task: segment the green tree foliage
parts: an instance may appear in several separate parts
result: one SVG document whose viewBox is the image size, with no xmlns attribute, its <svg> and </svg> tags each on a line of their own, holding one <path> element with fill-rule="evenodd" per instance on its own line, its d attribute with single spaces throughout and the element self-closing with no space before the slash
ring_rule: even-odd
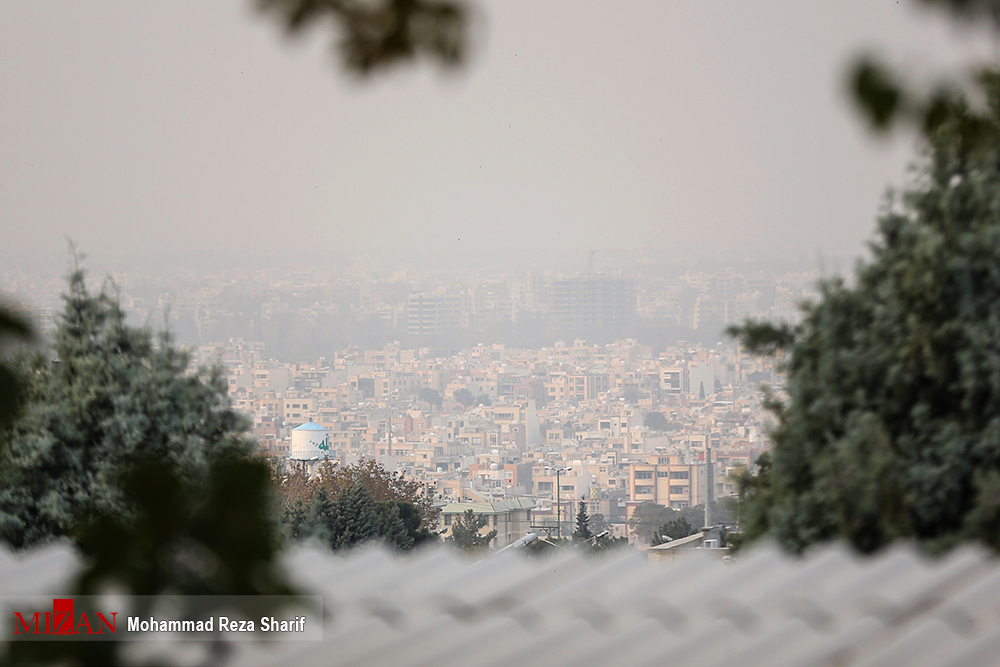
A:
<svg viewBox="0 0 1000 667">
<path fill-rule="evenodd" d="M 266 467 L 249 459 L 230 458 L 213 460 L 204 479 L 195 481 L 179 473 L 177 468 L 164 461 L 145 459 L 121 471 L 122 494 L 129 500 L 130 510 L 126 515 L 96 514 L 79 523 L 75 535 L 85 565 L 72 588 L 75 595 L 92 595 L 114 590 L 145 596 L 164 594 L 202 596 L 239 596 L 242 601 L 254 595 L 282 595 L 293 593 L 277 564 L 278 546 L 270 516 L 271 500 Z M 69 664 L 122 665 L 121 642 L 59 642 L 11 641 L 3 648 L 2 664 Z M 147 597 L 131 613 L 152 614 Z M 203 597 L 189 598 L 200 614 L 216 610 L 200 606 Z"/>
<path fill-rule="evenodd" d="M 963 127 L 956 123 L 938 128 L 916 179 L 901 198 L 889 202 L 880 218 L 871 262 L 858 268 L 854 286 L 837 279 L 822 283 L 820 302 L 805 307 L 805 318 L 786 345 L 787 403 L 768 398 L 779 418 L 772 455 L 758 461 L 759 474 L 742 478 L 744 540 L 770 535 L 795 552 L 818 541 L 841 537 L 868 553 L 897 538 L 915 538 L 932 549 L 944 548 L 964 538 L 976 538 L 1000 548 L 1000 537 L 987 529 L 995 520 L 994 488 L 1000 469 L 1000 211 L 1000 138 L 971 147 L 962 140 Z M 1000 127 L 1000 87 L 990 87 L 989 106 L 994 125 Z"/>
<path fill-rule="evenodd" d="M 705 504 L 681 509 L 673 509 L 650 501 L 637 506 L 628 522 L 631 535 L 642 543 L 650 543 L 661 535 L 677 538 L 672 532 L 662 532 L 664 526 L 690 527 L 692 532 L 704 525 Z M 724 523 L 736 524 L 735 504 L 728 499 L 712 502 L 713 524 Z"/>
<path fill-rule="evenodd" d="M 379 536 L 379 518 L 372 497 L 363 484 L 355 483 L 341 491 L 333 505 L 333 514 L 335 521 L 330 539 L 331 545 L 336 549 L 348 547 L 371 540 Z"/>
<path fill-rule="evenodd" d="M 427 527 L 423 525 L 423 518 L 418 507 L 410 502 L 391 500 L 380 504 L 394 506 L 410 541 L 409 548 L 416 547 L 437 540 L 436 535 Z M 393 542 L 399 547 L 402 543 L 400 539 Z"/>
<path fill-rule="evenodd" d="M 590 540 L 593 536 L 590 526 L 590 518 L 588 515 L 585 501 L 581 500 L 576 518 L 576 526 L 572 536 L 574 540 L 581 541 L 585 541 Z"/>
<path fill-rule="evenodd" d="M 427 493 L 424 484 L 414 479 L 408 479 L 400 472 L 389 472 L 375 459 L 364 459 L 350 466 L 339 466 L 325 465 L 320 467 L 319 482 L 334 495 L 356 483 L 363 485 L 375 501 L 380 502 L 399 501 L 412 504 L 420 515 L 422 528 L 432 529 L 436 526 L 438 510 L 433 506 L 433 501 Z"/>
<path fill-rule="evenodd" d="M 682 516 L 662 525 L 654 534 L 651 544 L 653 546 L 669 541 L 664 537 L 672 540 L 690 536 L 698 531 L 693 527 L 686 517 Z"/>
<path fill-rule="evenodd" d="M 653 536 L 658 528 L 672 519 L 676 516 L 676 512 L 668 507 L 652 502 L 645 502 L 636 507 L 628 523 L 632 535 L 641 542 L 646 543 L 652 540 Z"/>
<path fill-rule="evenodd" d="M 272 467 L 272 482 L 278 498 L 279 511 L 286 537 L 292 540 L 316 538 L 335 549 L 348 548 L 365 541 L 379 539 L 403 551 L 433 538 L 432 529 L 436 521 L 436 511 L 424 493 L 422 484 L 414 480 L 408 480 L 399 474 L 390 473 L 377 461 L 365 459 L 354 465 L 338 468 L 328 461 L 321 465 L 318 475 L 311 478 L 304 468 L 294 467 L 283 473 Z"/>
<path fill-rule="evenodd" d="M 439 392 L 429 387 L 422 387 L 418 393 L 419 400 L 426 402 L 431 405 L 439 407 L 442 405 L 443 399 Z"/>
<path fill-rule="evenodd" d="M 599 555 L 630 548 L 629 540 L 625 537 L 615 537 L 607 535 L 598 538 L 592 542 L 590 550 L 591 554 Z"/>
<path fill-rule="evenodd" d="M 712 502 L 712 524 L 737 524 L 736 499 L 731 497 L 725 497 Z M 675 510 L 676 516 L 685 518 L 692 526 L 697 528 L 703 526 L 705 522 L 705 503 Z"/>
<path fill-rule="evenodd" d="M 400 550 L 410 549 L 414 542 L 400 514 L 400 504 L 392 502 L 375 502 L 366 487 L 361 482 L 355 482 L 341 490 L 334 501 L 320 486 L 315 489 L 314 496 L 306 511 L 304 535 L 319 538 L 335 550 L 345 549 L 374 540 L 379 540 Z M 416 516 L 415 510 L 411 516 Z"/>
<path fill-rule="evenodd" d="M 883 132 L 898 124 L 905 124 L 915 128 L 928 138 L 933 138 L 943 127 L 950 126 L 964 148 L 996 142 L 998 131 L 992 111 L 974 102 L 982 95 L 987 96 L 996 86 L 1000 72 L 994 63 L 988 63 L 974 69 L 971 76 L 963 75 L 931 85 L 907 83 L 893 68 L 872 55 L 863 55 L 856 60 L 849 77 L 850 92 L 859 109 L 875 131 Z M 969 24 L 977 22 L 991 23 L 994 29 L 1000 28 L 1000 0 L 919 0 L 923 4 L 940 7 L 961 23 Z"/>
<path fill-rule="evenodd" d="M 370 2 L 359 2 L 355 0 L 257 0 L 258 8 L 275 15 L 291 34 L 298 34 L 311 25 L 332 21 L 336 23 L 341 33 L 340 49 L 343 60 L 349 71 L 363 76 L 396 63 L 420 56 L 430 56 L 447 67 L 461 64 L 465 52 L 466 14 L 463 3 L 440 0 L 377 0 Z"/>
<path fill-rule="evenodd" d="M 0 429 L 4 428 L 13 421 L 20 403 L 24 380 L 9 363 L 13 341 L 26 342 L 32 339 L 32 330 L 26 319 L 0 304 Z"/>
<path fill-rule="evenodd" d="M 462 388 L 453 392 L 453 399 L 457 402 L 466 407 L 470 407 L 474 405 L 476 400 L 473 394 L 468 389 Z"/>
<path fill-rule="evenodd" d="M 18 548 L 59 536 L 73 538 L 83 558 L 83 568 L 73 587 L 76 594 L 93 594 L 111 589 L 135 595 L 180 594 L 221 595 L 283 594 L 291 592 L 277 564 L 277 542 L 267 468 L 249 458 L 250 443 L 241 435 L 244 424 L 229 407 L 226 388 L 217 372 L 188 373 L 188 356 L 172 348 L 166 335 L 156 340 L 148 330 L 128 327 L 116 302 L 104 292 L 96 296 L 87 292 L 80 270 L 71 275 L 64 311 L 57 321 L 53 349 L 30 362 L 22 414 L 0 437 L 0 538 Z M 2 659 L 9 664 L 119 664 L 119 642 L 10 642 Z"/>
<path fill-rule="evenodd" d="M 406 525 L 400 515 L 400 506 L 390 502 L 375 503 L 377 532 L 385 542 L 399 550 L 406 550 L 413 547 L 414 541 L 410 536 Z"/>
<path fill-rule="evenodd" d="M 163 593 L 230 595 L 279 594 L 290 591 L 274 567 L 279 545 L 270 516 L 271 499 L 266 466 L 250 459 L 236 457 L 215 459 L 199 480 L 183 475 L 178 467 L 154 458 L 144 459 L 122 473 L 122 493 L 131 503 L 125 515 L 102 513 L 91 516 L 79 525 L 75 535 L 82 551 L 90 557 L 77 585 L 80 594 L 95 594 L 106 584 L 123 584 L 133 593 L 149 595 Z"/>
<path fill-rule="evenodd" d="M 487 525 L 489 519 L 484 515 L 476 515 L 470 508 L 462 515 L 456 518 L 451 528 L 452 542 L 461 550 L 470 553 L 476 553 L 486 549 L 497 534 L 496 529 L 483 534 L 479 530 Z"/>
<path fill-rule="evenodd" d="M 57 536 L 70 535 L 76 521 L 94 514 L 127 514 L 130 504 L 118 481 L 120 471 L 138 461 L 151 457 L 167 463 L 187 480 L 201 479 L 214 461 L 248 455 L 251 444 L 242 436 L 247 423 L 229 407 L 227 390 L 218 370 L 188 374 L 189 356 L 171 346 L 167 334 L 156 337 L 148 330 L 126 326 L 124 313 L 107 291 L 91 295 L 79 270 L 71 275 L 64 310 L 58 319 L 51 354 L 39 354 L 27 367 L 23 413 L 0 437 L 0 539 L 15 547 L 24 547 Z"/>
<path fill-rule="evenodd" d="M 669 429 L 669 423 L 663 413 L 659 412 L 650 412 L 645 414 L 643 422 L 645 427 L 655 431 L 663 431 Z"/>
<path fill-rule="evenodd" d="M 306 512 L 315 532 L 335 550 L 349 548 L 374 540 L 380 541 L 399 550 L 405 550 L 414 546 L 415 538 L 410 531 L 418 532 L 414 525 L 419 526 L 420 518 L 413 504 L 396 501 L 376 501 L 362 482 L 355 482 L 339 492 L 335 502 L 321 488 L 317 488 L 313 506 Z M 405 511 L 409 524 L 402 518 Z"/>
</svg>

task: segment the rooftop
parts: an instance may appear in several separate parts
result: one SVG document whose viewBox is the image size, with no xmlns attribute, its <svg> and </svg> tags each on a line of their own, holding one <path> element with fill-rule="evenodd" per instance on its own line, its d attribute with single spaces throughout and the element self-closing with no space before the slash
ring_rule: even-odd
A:
<svg viewBox="0 0 1000 667">
<path fill-rule="evenodd" d="M 169 656 L 189 665 L 209 656 L 216 665 L 355 665 L 397 667 L 420 665 L 447 667 L 534 665 L 549 667 L 650 667 L 674 663 L 708 667 L 893 667 L 984 667 L 995 664 L 1000 651 L 1000 564 L 984 552 L 967 546 L 940 560 L 929 560 L 910 547 L 896 547 L 872 558 L 859 558 L 842 546 L 829 546 L 797 560 L 769 546 L 749 552 L 730 565 L 697 552 L 666 567 L 651 565 L 642 554 L 626 552 L 593 559 L 571 552 L 535 562 L 508 551 L 473 564 L 449 550 L 435 547 L 404 558 L 374 547 L 336 555 L 322 549 L 302 547 L 284 554 L 285 563 L 301 590 L 322 595 L 328 614 L 322 642 L 234 642 L 228 655 L 196 643 L 137 642 L 129 646 L 130 660 Z M 69 546 L 56 545 L 18 557 L 0 551 L 0 583 L 7 596 L 63 592 L 79 562 Z"/>
</svg>

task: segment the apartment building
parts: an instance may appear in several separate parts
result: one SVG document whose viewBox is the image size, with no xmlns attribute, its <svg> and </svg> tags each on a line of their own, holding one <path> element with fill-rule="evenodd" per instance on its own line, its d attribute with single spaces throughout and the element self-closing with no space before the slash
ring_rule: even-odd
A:
<svg viewBox="0 0 1000 667">
<path fill-rule="evenodd" d="M 707 493 L 705 465 L 701 464 L 695 465 L 669 462 L 680 457 L 655 457 L 657 461 L 665 458 L 666 463 L 631 464 L 629 468 L 629 495 L 631 500 L 637 502 L 652 502 L 676 509 L 695 506 L 704 503 Z"/>
</svg>

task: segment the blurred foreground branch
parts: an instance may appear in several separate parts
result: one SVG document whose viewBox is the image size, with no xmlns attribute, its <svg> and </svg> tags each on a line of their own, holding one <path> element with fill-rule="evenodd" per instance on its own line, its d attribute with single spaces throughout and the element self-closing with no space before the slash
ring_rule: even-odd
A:
<svg viewBox="0 0 1000 667">
<path fill-rule="evenodd" d="M 298 34 L 315 24 L 332 24 L 340 35 L 339 50 L 346 68 L 357 75 L 366 76 L 395 64 L 426 55 L 446 67 L 454 67 L 461 64 L 466 53 L 468 15 L 464 4 L 457 0 L 257 0 L 257 6 L 262 12 L 276 16 L 290 34 Z"/>
</svg>

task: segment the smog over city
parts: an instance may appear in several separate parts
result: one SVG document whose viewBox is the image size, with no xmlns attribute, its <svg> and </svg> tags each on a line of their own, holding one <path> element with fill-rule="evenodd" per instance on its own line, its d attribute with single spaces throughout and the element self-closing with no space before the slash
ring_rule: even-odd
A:
<svg viewBox="0 0 1000 667">
<path fill-rule="evenodd" d="M 1000 0 L 697 1 L 351 0 L 98 1 L 0 0 L 0 620 L 0 663 L 147 664 L 193 647 L 205 664 L 651 664 L 671 656 L 690 664 L 988 665 L 1000 642 L 996 554 L 1000 549 L 1000 333 L 1000 221 Z"/>
</svg>

